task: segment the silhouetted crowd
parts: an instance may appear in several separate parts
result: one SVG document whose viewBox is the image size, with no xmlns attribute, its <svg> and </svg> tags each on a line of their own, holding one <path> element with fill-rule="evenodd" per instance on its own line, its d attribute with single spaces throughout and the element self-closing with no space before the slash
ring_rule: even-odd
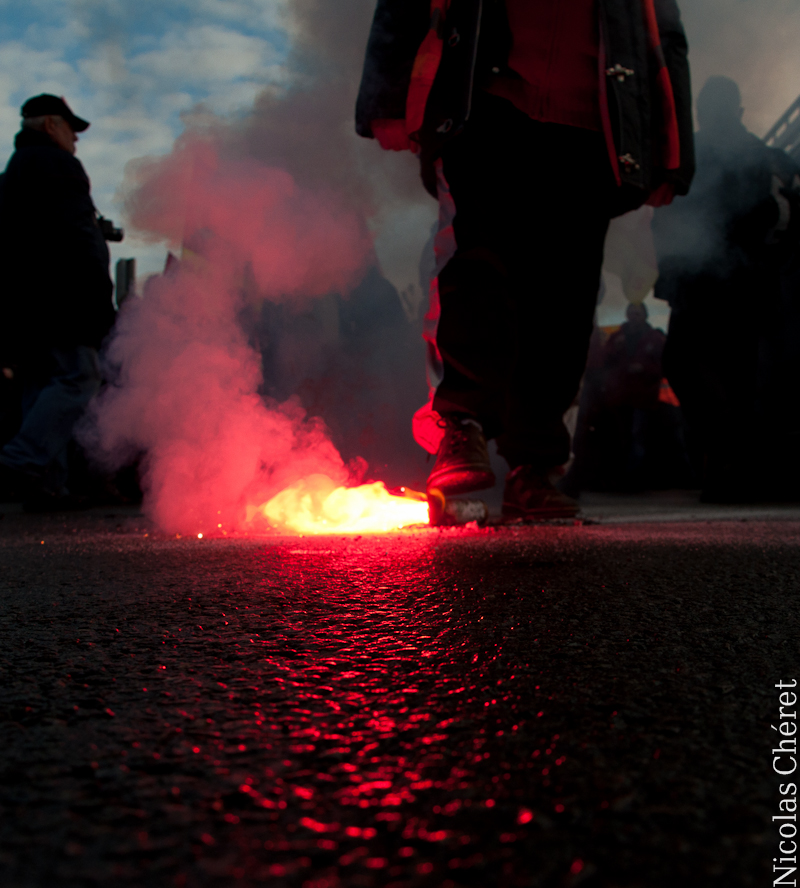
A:
<svg viewBox="0 0 800 888">
<path fill-rule="evenodd" d="M 667 337 L 648 326 L 642 307 L 630 306 L 627 323 L 605 341 L 597 330 L 587 366 L 574 445 L 575 460 L 566 480 L 571 489 L 630 490 L 664 487 L 700 487 L 703 501 L 726 503 L 800 498 L 800 420 L 797 390 L 800 349 L 800 167 L 786 152 L 767 146 L 743 127 L 741 98 L 736 82 L 724 77 L 710 77 L 697 98 L 696 173 L 689 194 L 655 211 L 652 228 L 659 266 L 654 296 L 669 303 L 671 311 Z"/>
</svg>

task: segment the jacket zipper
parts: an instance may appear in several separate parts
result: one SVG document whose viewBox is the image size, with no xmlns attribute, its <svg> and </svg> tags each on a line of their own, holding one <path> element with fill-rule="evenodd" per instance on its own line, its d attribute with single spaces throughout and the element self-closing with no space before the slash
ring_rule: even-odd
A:
<svg viewBox="0 0 800 888">
<path fill-rule="evenodd" d="M 468 87 L 466 108 L 464 120 L 465 122 L 470 118 L 474 88 L 474 82 L 480 36 L 480 31 L 482 18 L 483 0 L 477 0 L 477 20 L 470 67 L 470 73 Z"/>
<path fill-rule="evenodd" d="M 607 56 L 606 51 L 606 27 L 600 4 L 598 5 L 599 42 L 598 65 L 600 110 L 603 132 L 610 161 L 615 180 L 618 186 L 622 185 L 617 149 L 614 141 L 613 130 L 608 99 L 608 79 L 606 73 Z M 618 114 L 619 112 L 619 102 L 617 102 Z"/>
</svg>

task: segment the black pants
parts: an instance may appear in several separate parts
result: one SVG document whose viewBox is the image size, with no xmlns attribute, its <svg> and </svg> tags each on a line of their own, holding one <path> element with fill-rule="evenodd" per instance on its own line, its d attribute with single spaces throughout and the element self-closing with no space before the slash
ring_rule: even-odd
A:
<svg viewBox="0 0 800 888">
<path fill-rule="evenodd" d="M 693 463 L 705 486 L 711 488 L 732 481 L 742 485 L 746 480 L 743 470 L 754 472 L 757 446 L 760 430 L 756 410 L 759 346 L 765 312 L 775 287 L 744 269 L 726 279 L 705 275 L 681 278 L 673 284 L 681 299 L 673 307 L 663 359 L 664 371 L 680 402 L 689 429 Z"/>
<path fill-rule="evenodd" d="M 534 121 L 505 100 L 481 94 L 465 132 L 448 144 L 442 156 L 443 169 L 457 209 L 454 224 L 457 251 L 439 276 L 441 312 L 436 342 L 444 360 L 444 376 L 432 404 L 438 412 L 466 412 L 480 419 L 488 438 L 497 438 L 498 449 L 511 465 L 531 464 L 543 472 L 568 460 L 570 439 L 561 418 L 575 396 L 585 364 L 596 301 L 614 182 L 603 136 L 587 130 Z"/>
</svg>

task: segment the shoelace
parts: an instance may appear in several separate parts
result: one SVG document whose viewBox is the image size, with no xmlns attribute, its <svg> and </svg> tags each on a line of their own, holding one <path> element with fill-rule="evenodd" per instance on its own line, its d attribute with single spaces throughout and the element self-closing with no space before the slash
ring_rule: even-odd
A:
<svg viewBox="0 0 800 888">
<path fill-rule="evenodd" d="M 448 450 L 452 452 L 466 446 L 468 442 L 468 436 L 466 432 L 460 429 L 458 430 L 454 430 L 449 437 L 448 442 Z"/>
</svg>

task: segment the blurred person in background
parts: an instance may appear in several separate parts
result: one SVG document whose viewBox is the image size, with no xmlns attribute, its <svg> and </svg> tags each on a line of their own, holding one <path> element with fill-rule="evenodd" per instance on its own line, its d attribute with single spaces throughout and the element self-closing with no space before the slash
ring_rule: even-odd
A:
<svg viewBox="0 0 800 888">
<path fill-rule="evenodd" d="M 437 275 L 426 323 L 432 401 L 415 415 L 415 438 L 437 457 L 427 485 L 455 495 L 494 485 L 486 441 L 493 438 L 509 466 L 502 511 L 509 518 L 565 517 L 576 513 L 578 504 L 553 486 L 553 472 L 568 460 L 571 440 L 561 418 L 575 397 L 586 361 L 609 219 L 648 202 L 658 205 L 687 192 L 693 171 L 691 104 L 686 40 L 675 0 L 379 0 L 368 45 L 356 113 L 358 133 L 394 150 L 412 149 L 420 156 L 423 184 L 440 203 L 440 223 L 436 241 Z"/>
<path fill-rule="evenodd" d="M 664 371 L 681 404 L 689 432 L 689 445 L 701 484 L 704 502 L 743 502 L 774 496 L 760 465 L 765 456 L 774 457 L 756 412 L 760 340 L 778 314 L 781 268 L 785 261 L 786 239 L 796 237 L 793 219 L 800 207 L 794 182 L 797 168 L 785 152 L 770 148 L 743 126 L 741 94 L 735 81 L 717 75 L 707 81 L 697 98 L 697 172 L 689 195 L 655 212 L 653 230 L 660 269 L 654 296 L 668 301 L 672 309 L 664 358 Z"/>
<path fill-rule="evenodd" d="M 67 453 L 74 425 L 101 384 L 97 350 L 114 322 L 108 248 L 90 194 L 90 182 L 82 165 L 75 155 L 77 134 L 86 130 L 90 123 L 76 116 L 61 97 L 43 94 L 30 99 L 22 106 L 22 128 L 15 138 L 15 150 L 0 181 L 0 260 L 5 275 L 0 297 L 0 366 L 17 380 L 21 397 L 21 423 L 17 433 L 0 449 L 0 501 L 22 500 L 33 511 L 73 505 L 68 489 Z"/>
<path fill-rule="evenodd" d="M 685 455 L 679 411 L 662 382 L 662 357 L 666 336 L 648 322 L 647 307 L 642 303 L 630 303 L 626 311 L 627 321 L 590 355 L 581 395 L 581 406 L 573 448 L 576 455 L 564 484 L 568 491 L 595 490 L 634 491 L 684 486 L 691 481 Z"/>
<path fill-rule="evenodd" d="M 662 486 L 659 476 L 666 466 L 661 451 L 665 431 L 660 400 L 662 373 L 662 358 L 666 337 L 664 333 L 650 325 L 646 306 L 642 303 L 630 303 L 626 310 L 626 321 L 617 332 L 610 336 L 604 350 L 603 365 L 606 372 L 605 387 L 605 407 L 610 421 L 613 450 L 608 467 L 616 489 L 633 491 Z"/>
</svg>

